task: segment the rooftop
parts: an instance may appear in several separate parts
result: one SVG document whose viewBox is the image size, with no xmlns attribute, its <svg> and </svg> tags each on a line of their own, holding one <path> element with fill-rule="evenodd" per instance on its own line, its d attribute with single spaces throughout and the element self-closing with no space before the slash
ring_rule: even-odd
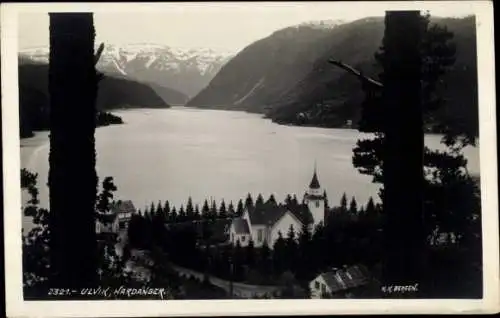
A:
<svg viewBox="0 0 500 318">
<path fill-rule="evenodd" d="M 355 288 L 367 284 L 369 281 L 369 273 L 367 269 L 362 265 L 356 265 L 341 269 L 335 269 L 320 274 L 323 279 L 333 293 L 334 292 Z"/>
</svg>

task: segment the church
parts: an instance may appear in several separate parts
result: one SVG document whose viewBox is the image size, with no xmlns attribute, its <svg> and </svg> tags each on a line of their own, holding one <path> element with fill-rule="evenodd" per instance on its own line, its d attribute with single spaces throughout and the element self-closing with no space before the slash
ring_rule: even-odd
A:
<svg viewBox="0 0 500 318">
<path fill-rule="evenodd" d="M 266 242 L 269 247 L 273 247 L 280 234 L 283 238 L 287 238 L 291 226 L 297 236 L 305 223 L 311 231 L 321 222 L 324 223 L 326 204 L 326 197 L 320 185 L 315 167 L 313 176 L 308 189 L 304 196 L 303 204 L 277 204 L 273 202 L 267 202 L 256 206 L 252 205 L 245 208 L 241 217 L 234 218 L 229 229 L 229 242 L 235 245 L 238 241 L 242 247 L 247 246 L 251 239 L 255 247 L 260 247 Z"/>
</svg>

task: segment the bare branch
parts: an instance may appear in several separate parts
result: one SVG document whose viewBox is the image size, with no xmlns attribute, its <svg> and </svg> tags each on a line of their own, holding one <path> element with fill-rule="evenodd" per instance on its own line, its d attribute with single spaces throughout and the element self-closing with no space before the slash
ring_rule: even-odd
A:
<svg viewBox="0 0 500 318">
<path fill-rule="evenodd" d="M 339 67 L 345 70 L 350 73 L 354 74 L 356 76 L 361 80 L 373 85 L 376 87 L 381 88 L 383 87 L 383 84 L 378 81 L 375 80 L 364 75 L 359 71 L 348 65 L 340 61 L 332 59 L 331 60 L 330 58 L 329 63 Z"/>
</svg>

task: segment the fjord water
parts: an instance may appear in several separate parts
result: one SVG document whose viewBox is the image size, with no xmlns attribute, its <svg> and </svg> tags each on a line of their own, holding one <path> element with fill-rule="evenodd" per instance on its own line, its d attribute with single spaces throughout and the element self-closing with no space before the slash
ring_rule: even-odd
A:
<svg viewBox="0 0 500 318">
<path fill-rule="evenodd" d="M 359 205 L 365 205 L 370 195 L 377 199 L 378 185 L 372 184 L 369 176 L 361 175 L 352 165 L 352 150 L 358 138 L 365 138 L 357 130 L 315 128 L 278 125 L 256 114 L 231 111 L 204 110 L 180 107 L 167 109 L 148 109 L 116 111 L 126 124 L 100 128 L 96 130 L 97 165 L 96 169 L 101 180 L 112 175 L 117 186 L 116 199 L 132 199 L 137 208 L 143 209 L 154 202 L 167 200 L 178 209 L 191 196 L 194 203 L 202 204 L 204 199 L 236 203 L 250 193 L 255 197 L 261 192 L 266 199 L 272 192 L 278 201 L 282 201 L 287 193 L 294 194 L 301 199 L 310 182 L 316 162 L 320 184 L 326 191 L 331 204 L 337 204 L 345 191 L 349 197 L 354 195 Z M 38 181 L 42 206 L 48 207 L 48 190 L 46 186 L 48 173 L 48 133 L 41 133 L 34 137 L 21 141 L 21 165 L 39 174 Z M 465 152 L 469 162 L 469 171 L 479 175 L 479 148 L 467 148 Z M 425 139 L 427 147 L 437 149 L 441 148 L 439 135 L 428 135 Z M 22 226 L 30 227 L 27 219 Z"/>
</svg>

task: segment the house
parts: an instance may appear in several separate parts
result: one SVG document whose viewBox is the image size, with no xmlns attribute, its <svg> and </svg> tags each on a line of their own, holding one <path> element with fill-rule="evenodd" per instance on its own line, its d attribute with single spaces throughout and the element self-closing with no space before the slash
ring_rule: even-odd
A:
<svg viewBox="0 0 500 318">
<path fill-rule="evenodd" d="M 353 265 L 355 266 L 345 267 L 342 269 L 337 269 L 335 268 L 329 271 L 324 272 L 319 275 L 308 284 L 311 292 L 311 298 L 330 298 L 342 296 L 344 297 L 348 297 L 352 291 L 369 284 L 369 274 L 367 269 L 362 265 Z"/>
<path fill-rule="evenodd" d="M 112 205 L 112 213 L 116 214 L 118 220 L 119 230 L 124 230 L 128 228 L 128 224 L 132 216 L 132 215 L 136 213 L 136 209 L 131 200 L 127 200 L 123 201 L 119 200 L 117 202 Z"/>
<path fill-rule="evenodd" d="M 99 213 L 98 211 L 96 218 L 95 227 L 96 225 L 96 233 L 99 239 L 103 239 L 110 238 L 115 239 L 119 230 L 119 224 L 118 219 L 116 214 L 112 213 Z"/>
<path fill-rule="evenodd" d="M 295 233 L 299 233 L 305 223 L 311 231 L 319 222 L 324 222 L 325 208 L 325 202 L 326 198 L 320 186 L 316 170 L 315 170 L 309 188 L 305 195 L 303 204 L 291 204 L 284 205 L 269 201 L 262 204 L 247 206 L 244 211 L 241 217 L 234 218 L 229 229 L 229 239 L 230 243 L 235 244 L 239 242 L 241 246 L 247 246 L 251 239 L 255 247 L 261 247 L 265 241 L 271 249 L 281 233 L 282 237 L 286 238 L 291 227 L 293 227 Z"/>
<path fill-rule="evenodd" d="M 136 211 L 132 201 L 128 200 L 124 201 L 119 200 L 111 205 L 110 212 L 106 213 L 97 212 L 96 221 L 96 232 L 98 237 L 102 238 L 110 236 L 115 237 L 119 234 L 119 232 L 127 229 L 129 220 Z"/>
</svg>

